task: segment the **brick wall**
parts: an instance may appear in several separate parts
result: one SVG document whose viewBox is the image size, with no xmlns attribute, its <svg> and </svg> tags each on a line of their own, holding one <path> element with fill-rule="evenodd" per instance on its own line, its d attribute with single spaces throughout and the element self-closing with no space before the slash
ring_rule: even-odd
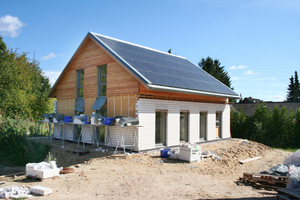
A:
<svg viewBox="0 0 300 200">
<path fill-rule="evenodd" d="M 156 148 L 155 143 L 155 110 L 167 110 L 167 126 L 166 131 L 167 137 L 166 146 L 180 145 L 179 137 L 180 127 L 180 111 L 189 111 L 189 142 L 193 143 L 196 142 L 200 142 L 199 136 L 200 124 L 200 112 L 207 112 L 207 141 L 216 139 L 216 112 L 222 112 L 221 128 L 221 138 L 230 138 L 230 109 L 229 105 L 225 104 L 220 104 L 204 103 L 194 102 L 172 101 L 164 100 L 144 99 L 140 99 L 137 103 L 137 112 L 138 118 L 140 122 L 141 128 L 139 128 L 139 146 L 140 150 Z"/>
</svg>

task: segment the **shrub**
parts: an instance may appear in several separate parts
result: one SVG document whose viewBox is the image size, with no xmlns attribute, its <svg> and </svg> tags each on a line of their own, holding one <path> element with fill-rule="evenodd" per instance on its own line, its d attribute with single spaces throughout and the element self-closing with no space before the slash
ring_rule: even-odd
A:
<svg viewBox="0 0 300 200">
<path fill-rule="evenodd" d="M 28 131 L 32 130 L 36 130 L 34 122 L 18 119 L 4 118 L 0 116 L 0 156 L 2 161 L 16 165 L 24 165 L 29 162 L 41 162 L 46 156 L 50 148 L 50 145 L 46 145 L 27 139 Z"/>
<path fill-rule="evenodd" d="M 299 108 L 295 114 L 291 111 L 288 113 L 286 108 L 284 107 L 280 110 L 277 105 L 273 110 L 268 110 L 265 104 L 258 104 L 256 108 L 253 116 L 245 116 L 244 112 L 232 111 L 231 114 L 231 131 L 232 137 L 244 138 L 252 140 L 263 143 L 270 146 L 280 148 L 299 148 L 300 146 L 299 142 L 300 138 L 300 110 Z"/>
</svg>

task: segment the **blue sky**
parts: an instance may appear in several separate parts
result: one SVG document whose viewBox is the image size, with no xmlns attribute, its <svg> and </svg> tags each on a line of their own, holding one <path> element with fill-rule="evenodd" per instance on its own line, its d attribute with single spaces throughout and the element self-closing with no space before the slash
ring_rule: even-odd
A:
<svg viewBox="0 0 300 200">
<path fill-rule="evenodd" d="M 200 59 L 209 56 L 214 59 L 218 59 L 230 76 L 235 92 L 245 97 L 259 98 L 266 101 L 282 101 L 286 99 L 289 80 L 296 69 L 300 74 L 300 1 L 296 0 L 255 0 L 249 1 L 231 0 L 153 0 L 149 1 L 117 0 L 106 1 L 102 0 L 93 1 L 87 0 L 83 1 L 69 0 L 59 1 L 54 0 L 48 1 L 20 1 L 11 0 L 1 1 L 0 14 L 0 34 L 9 48 L 28 53 L 28 58 L 39 60 L 41 68 L 53 83 L 59 75 L 85 36 L 90 31 L 167 52 L 171 48 L 173 53 L 185 57 L 197 65 Z"/>
</svg>

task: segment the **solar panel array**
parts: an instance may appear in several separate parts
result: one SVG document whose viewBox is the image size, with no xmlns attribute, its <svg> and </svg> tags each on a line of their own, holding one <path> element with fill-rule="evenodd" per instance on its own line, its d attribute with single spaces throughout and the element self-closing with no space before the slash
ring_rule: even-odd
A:
<svg viewBox="0 0 300 200">
<path fill-rule="evenodd" d="M 235 92 L 211 76 L 199 67 L 193 64 L 185 58 L 165 53 L 129 43 L 96 34 L 92 34 L 100 43 L 104 43 L 112 52 L 119 60 L 121 58 L 126 61 L 125 65 L 129 64 L 128 69 L 133 68 L 146 78 L 145 83 L 149 84 L 148 80 L 154 85 L 173 87 L 177 88 L 193 90 L 216 93 L 238 96 Z"/>
</svg>

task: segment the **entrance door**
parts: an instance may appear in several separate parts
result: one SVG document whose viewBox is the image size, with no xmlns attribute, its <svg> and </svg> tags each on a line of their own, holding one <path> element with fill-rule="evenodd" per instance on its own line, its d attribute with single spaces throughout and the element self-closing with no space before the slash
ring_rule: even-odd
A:
<svg viewBox="0 0 300 200">
<path fill-rule="evenodd" d="M 180 112 L 180 141 L 183 142 L 188 142 L 188 117 L 189 113 L 187 112 Z"/>
<path fill-rule="evenodd" d="M 205 112 L 200 112 L 200 140 L 206 140 L 206 129 L 207 113 Z"/>
<path fill-rule="evenodd" d="M 221 137 L 221 127 L 222 129 L 221 124 L 221 118 L 222 114 L 219 112 L 217 112 L 216 115 L 216 137 L 219 138 Z"/>
</svg>

